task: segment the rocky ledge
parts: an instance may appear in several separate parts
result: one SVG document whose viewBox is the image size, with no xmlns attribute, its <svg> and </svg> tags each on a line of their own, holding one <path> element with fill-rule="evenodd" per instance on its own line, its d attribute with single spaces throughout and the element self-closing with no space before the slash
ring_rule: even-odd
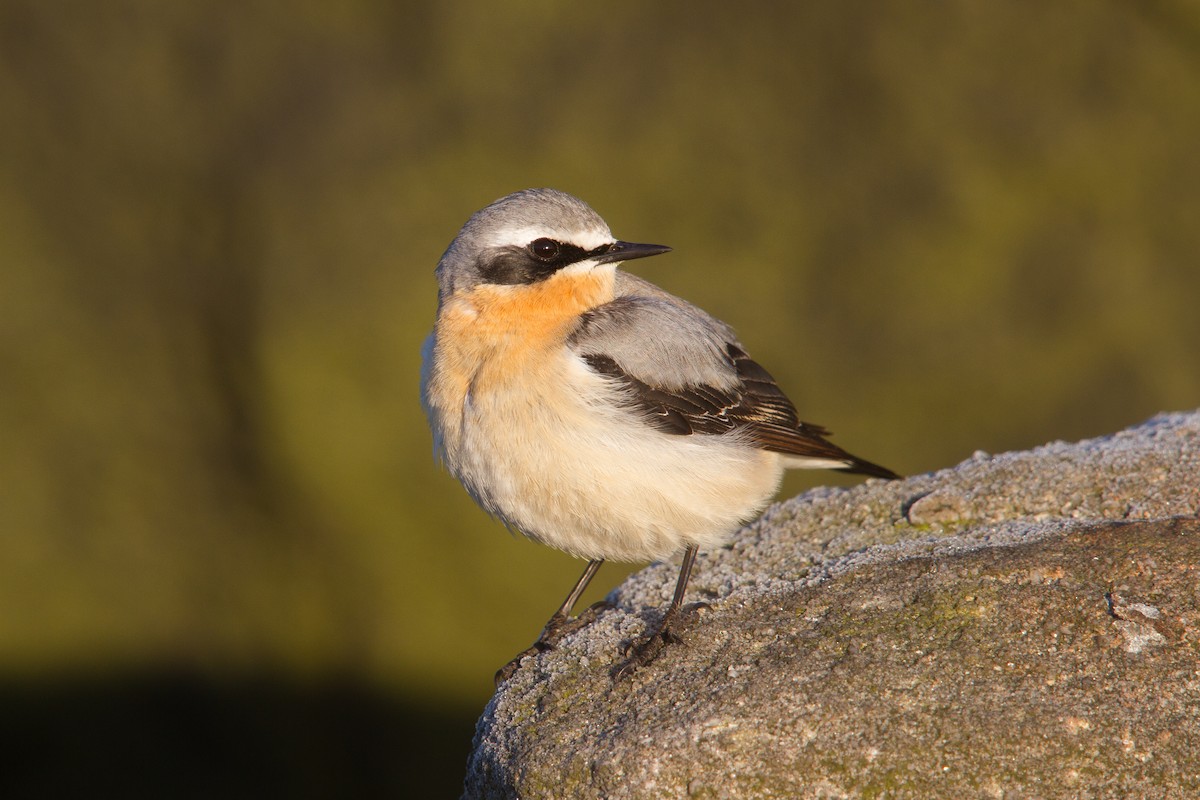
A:
<svg viewBox="0 0 1200 800">
<path fill-rule="evenodd" d="M 478 725 L 463 797 L 504 798 L 1200 797 L 1200 412 L 1164 415 L 1112 436 L 994 456 L 980 452 L 955 468 L 894 482 L 872 481 L 850 489 L 818 489 L 774 506 L 723 550 L 701 555 L 688 597 L 709 605 L 691 616 L 684 641 L 632 677 L 615 682 L 609 675 L 627 643 L 653 622 L 672 590 L 675 566 L 656 564 L 632 577 L 610 595 L 615 607 L 547 653 L 528 659 L 489 703 Z"/>
</svg>

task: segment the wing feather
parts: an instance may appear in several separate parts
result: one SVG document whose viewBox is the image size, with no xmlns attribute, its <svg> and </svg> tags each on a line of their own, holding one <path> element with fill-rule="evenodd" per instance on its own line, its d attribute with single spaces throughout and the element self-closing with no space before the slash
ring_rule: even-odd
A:
<svg viewBox="0 0 1200 800">
<path fill-rule="evenodd" d="M 595 353 L 582 356 L 592 369 L 619 383 L 634 406 L 643 412 L 648 423 L 666 433 L 678 435 L 710 434 L 719 435 L 736 431 L 764 449 L 799 458 L 840 462 L 839 470 L 885 478 L 898 477 L 893 471 L 854 456 L 825 439 L 830 432 L 820 426 L 800 421 L 793 405 L 770 374 L 735 344 L 726 344 L 726 355 L 738 381 L 729 389 L 697 384 L 668 389 L 657 387 L 626 372 L 612 356 Z"/>
</svg>

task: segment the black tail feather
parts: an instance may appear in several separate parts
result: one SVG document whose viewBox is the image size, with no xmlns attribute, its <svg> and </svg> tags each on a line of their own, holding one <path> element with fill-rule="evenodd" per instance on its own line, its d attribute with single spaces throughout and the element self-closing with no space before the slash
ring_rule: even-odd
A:
<svg viewBox="0 0 1200 800">
<path fill-rule="evenodd" d="M 856 457 L 850 456 L 853 459 L 852 463 L 844 467 L 837 468 L 837 471 L 853 474 L 859 474 L 889 480 L 897 480 L 902 478 L 902 476 L 885 467 L 873 463 Z"/>
</svg>

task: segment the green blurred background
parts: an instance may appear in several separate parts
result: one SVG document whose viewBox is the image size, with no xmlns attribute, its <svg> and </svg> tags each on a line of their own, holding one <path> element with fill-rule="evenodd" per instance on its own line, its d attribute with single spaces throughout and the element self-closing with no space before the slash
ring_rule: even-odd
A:
<svg viewBox="0 0 1200 800">
<path fill-rule="evenodd" d="M 435 464 L 418 398 L 419 348 L 435 314 L 434 263 L 469 214 L 504 193 L 550 185 L 584 197 L 622 238 L 673 245 L 673 255 L 635 264 L 636 271 L 728 320 L 811 420 L 831 427 L 839 445 L 908 474 L 948 466 L 969 455 L 1112 432 L 1157 412 L 1200 405 L 1200 9 L 1195 2 L 825 3 L 632 2 L 71 2 L 2 0 L 0 33 L 0 730 L 23 764 L 0 778 L 5 798 L 89 792 L 175 796 L 453 796 L 459 786 L 474 721 L 492 691 L 491 672 L 531 640 L 583 565 L 505 534 Z M 836 477 L 789 477 L 785 496 Z M 588 600 L 601 596 L 623 573 L 607 566 Z"/>
</svg>

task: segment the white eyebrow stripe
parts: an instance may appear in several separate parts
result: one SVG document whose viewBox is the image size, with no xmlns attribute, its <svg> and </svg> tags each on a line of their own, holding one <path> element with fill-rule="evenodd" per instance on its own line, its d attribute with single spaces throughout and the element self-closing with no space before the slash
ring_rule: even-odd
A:
<svg viewBox="0 0 1200 800">
<path fill-rule="evenodd" d="M 508 228 L 497 231 L 486 246 L 499 247 L 515 245 L 522 247 L 539 238 L 549 238 L 563 243 L 576 245 L 588 251 L 616 241 L 608 230 L 590 229 L 575 231 L 569 233 L 546 226 L 533 225 L 516 228 Z"/>
</svg>

